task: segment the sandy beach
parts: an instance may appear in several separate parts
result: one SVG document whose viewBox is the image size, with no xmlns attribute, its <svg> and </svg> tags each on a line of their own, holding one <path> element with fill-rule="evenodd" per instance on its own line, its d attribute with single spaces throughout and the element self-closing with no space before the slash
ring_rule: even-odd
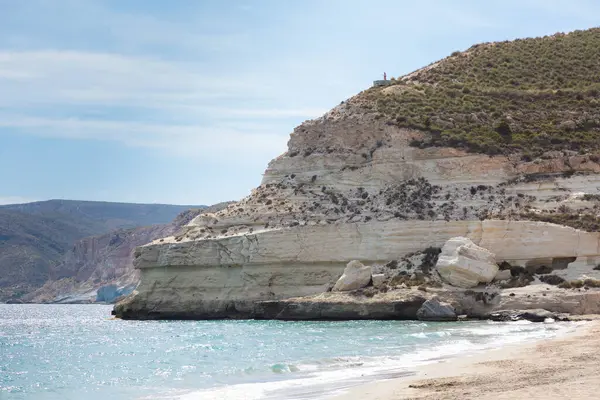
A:
<svg viewBox="0 0 600 400">
<path fill-rule="evenodd" d="M 563 399 L 593 399 L 600 398 L 600 320 L 581 324 L 573 333 L 555 339 L 523 345 L 516 345 L 475 355 L 462 357 L 420 367 L 413 376 L 380 382 L 375 382 L 354 388 L 350 393 L 335 398 L 339 400 L 453 399 L 479 399 L 483 397 L 490 399 L 538 399 L 542 400 Z"/>
</svg>

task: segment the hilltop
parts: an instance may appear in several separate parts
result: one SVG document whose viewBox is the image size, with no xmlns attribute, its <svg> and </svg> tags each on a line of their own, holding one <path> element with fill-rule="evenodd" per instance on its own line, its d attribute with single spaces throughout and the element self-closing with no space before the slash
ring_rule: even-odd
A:
<svg viewBox="0 0 600 400">
<path fill-rule="evenodd" d="M 423 148 L 434 146 L 447 146 L 490 155 L 520 153 L 526 162 L 551 150 L 569 150 L 581 153 L 597 153 L 600 149 L 600 67 L 600 28 L 542 37 L 475 45 L 463 52 L 456 52 L 446 58 L 405 76 L 392 80 L 390 86 L 370 88 L 348 101 L 366 113 L 374 113 L 376 117 L 396 126 L 415 129 L 426 134 L 423 138 L 414 139 L 411 145 Z"/>
</svg>

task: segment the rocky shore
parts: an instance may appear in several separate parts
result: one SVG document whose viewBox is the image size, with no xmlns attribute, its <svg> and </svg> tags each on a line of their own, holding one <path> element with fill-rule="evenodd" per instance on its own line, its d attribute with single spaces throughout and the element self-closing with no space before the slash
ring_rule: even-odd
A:
<svg viewBox="0 0 600 400">
<path fill-rule="evenodd" d="M 515 134 L 517 113 L 497 108 L 506 106 L 486 87 L 479 88 L 481 100 L 498 105 L 493 114 L 459 112 L 444 122 L 447 132 L 432 128 L 431 107 L 411 110 L 425 125 L 408 123 L 409 119 L 396 115 L 425 100 L 433 102 L 456 99 L 454 78 L 465 71 L 452 67 L 468 58 L 473 65 L 513 46 L 554 46 L 561 38 L 515 42 L 495 46 L 479 46 L 392 82 L 389 86 L 368 89 L 345 101 L 320 118 L 300 124 L 291 135 L 287 152 L 269 162 L 261 184 L 247 197 L 217 212 L 200 215 L 173 235 L 136 248 L 133 264 L 140 274 L 140 283 L 133 295 L 114 307 L 116 317 L 134 319 L 277 318 L 281 319 L 416 318 L 482 318 L 498 311 L 541 309 L 554 313 L 599 313 L 600 256 L 600 158 L 593 149 L 560 146 L 571 133 L 565 123 L 554 129 L 559 137 L 536 140 L 536 153 L 526 153 L 512 142 L 525 139 Z M 495 140 L 494 146 L 478 147 L 452 136 L 477 125 Z M 590 107 L 586 124 L 593 130 L 600 118 Z M 599 34 L 598 30 L 570 37 L 575 42 Z M 471 96 L 473 88 L 463 88 L 463 96 Z M 505 316 L 527 315 L 511 311 Z"/>
<path fill-rule="evenodd" d="M 381 382 L 375 382 L 354 388 L 349 393 L 335 398 L 337 400 L 357 400 L 361 399 L 382 400 L 410 399 L 421 400 L 459 400 L 479 399 L 483 397 L 503 400 L 522 399 L 545 400 L 561 400 L 567 398 L 575 400 L 595 399 L 600 388 L 597 377 L 600 372 L 600 355 L 597 351 L 599 344 L 600 323 L 593 321 L 577 327 L 572 334 L 532 344 L 509 345 L 500 349 L 417 367 L 417 373 L 413 376 Z"/>
<path fill-rule="evenodd" d="M 523 266 L 512 265 L 504 259 L 498 263 L 496 254 L 474 243 L 466 237 L 456 237 L 448 240 L 442 248 L 430 247 L 423 251 L 410 253 L 398 260 L 367 266 L 357 260 L 351 261 L 338 275 L 322 274 L 323 286 L 316 295 L 288 296 L 278 299 L 262 299 L 254 297 L 262 293 L 242 292 L 239 299 L 231 298 L 204 300 L 205 292 L 197 292 L 182 300 L 188 303 L 183 307 L 171 302 L 180 301 L 187 290 L 175 290 L 177 284 L 190 285 L 192 282 L 172 279 L 169 287 L 163 288 L 162 302 L 150 309 L 143 301 L 153 300 L 147 293 L 140 292 L 116 306 L 114 312 L 118 317 L 128 319 L 197 319 L 242 318 L 295 320 L 397 319 L 443 321 L 462 319 L 527 320 L 541 322 L 548 320 L 568 320 L 568 315 L 600 314 L 600 281 L 596 278 L 598 271 L 594 265 L 570 267 L 577 257 L 540 258 Z M 266 279 L 273 276 L 273 271 L 258 270 L 264 274 L 254 276 L 263 280 L 252 282 L 259 289 L 272 288 L 275 281 Z M 278 271 L 277 278 L 306 283 L 306 275 L 298 276 L 298 268 L 288 271 Z M 578 235 L 579 243 L 585 242 L 585 233 L 545 223 L 534 223 L 547 231 L 540 236 L 553 229 L 568 229 Z M 506 229 L 502 241 L 488 240 L 490 244 L 498 243 L 502 250 L 510 239 Z M 183 267 L 184 277 L 191 277 L 195 271 Z M 207 285 L 206 276 L 199 275 L 198 284 Z M 512 253 L 520 251 L 517 246 L 509 248 Z M 173 267 L 166 266 L 158 272 L 163 273 Z M 181 257 L 195 256 L 191 251 Z"/>
</svg>

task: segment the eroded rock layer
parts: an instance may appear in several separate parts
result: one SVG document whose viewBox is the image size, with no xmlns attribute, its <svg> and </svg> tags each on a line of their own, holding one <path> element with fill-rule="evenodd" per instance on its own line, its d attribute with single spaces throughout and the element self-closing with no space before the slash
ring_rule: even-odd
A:
<svg viewBox="0 0 600 400">
<path fill-rule="evenodd" d="M 397 113 L 409 106 L 393 102 L 409 101 L 411 96 L 429 96 L 427 86 L 436 83 L 412 81 L 409 75 L 388 88 L 373 88 L 344 102 L 320 118 L 300 124 L 291 135 L 287 152 L 269 163 L 260 186 L 247 197 L 221 211 L 198 216 L 174 236 L 157 240 L 137 250 L 134 264 L 141 272 L 141 282 L 135 295 L 115 308 L 116 315 L 126 318 L 215 318 L 297 314 L 298 309 L 310 310 L 311 302 L 320 304 L 311 315 L 341 316 L 350 315 L 392 317 L 404 303 L 416 311 L 428 297 L 408 301 L 401 292 L 427 283 L 453 294 L 455 289 L 436 278 L 424 261 L 420 271 L 409 270 L 411 253 L 420 252 L 431 259 L 449 238 L 464 236 L 495 255 L 499 270 L 496 281 L 505 289 L 532 284 L 560 284 L 581 289 L 585 283 L 590 299 L 596 289 L 590 283 L 599 278 L 600 246 L 600 157 L 587 151 L 557 150 L 561 146 L 539 147 L 534 159 L 507 145 L 505 155 L 482 155 L 451 147 L 428 147 L 452 141 L 440 131 L 414 130 L 401 115 L 393 122 L 381 111 L 383 105 Z M 345 294 L 314 300 L 278 300 L 328 294 L 351 259 L 373 268 L 377 289 L 370 300 L 342 301 Z M 482 315 L 496 307 L 517 305 L 508 292 L 502 301 L 489 302 L 483 293 L 483 309 L 472 306 L 472 314 Z M 507 142 L 513 139 L 508 114 L 493 135 Z M 449 121 L 456 126 L 481 117 L 477 114 L 461 115 L 462 120 Z M 443 61 L 427 68 L 445 71 Z M 335 307 L 341 300 L 349 314 Z M 562 307 L 559 299 L 547 306 Z M 466 306 L 457 305 L 457 310 L 468 311 Z"/>
</svg>

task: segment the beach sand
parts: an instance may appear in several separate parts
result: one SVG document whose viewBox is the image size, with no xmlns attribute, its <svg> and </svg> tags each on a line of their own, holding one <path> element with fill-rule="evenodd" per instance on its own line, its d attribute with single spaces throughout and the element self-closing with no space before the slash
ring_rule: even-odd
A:
<svg viewBox="0 0 600 400">
<path fill-rule="evenodd" d="M 340 400 L 454 399 L 525 399 L 529 400 L 578 399 L 600 399 L 600 321 L 593 321 L 582 324 L 571 334 L 557 338 L 525 345 L 516 345 L 471 356 L 462 357 L 419 367 L 415 376 L 371 383 L 354 388 L 348 393 L 335 399 Z"/>
</svg>

